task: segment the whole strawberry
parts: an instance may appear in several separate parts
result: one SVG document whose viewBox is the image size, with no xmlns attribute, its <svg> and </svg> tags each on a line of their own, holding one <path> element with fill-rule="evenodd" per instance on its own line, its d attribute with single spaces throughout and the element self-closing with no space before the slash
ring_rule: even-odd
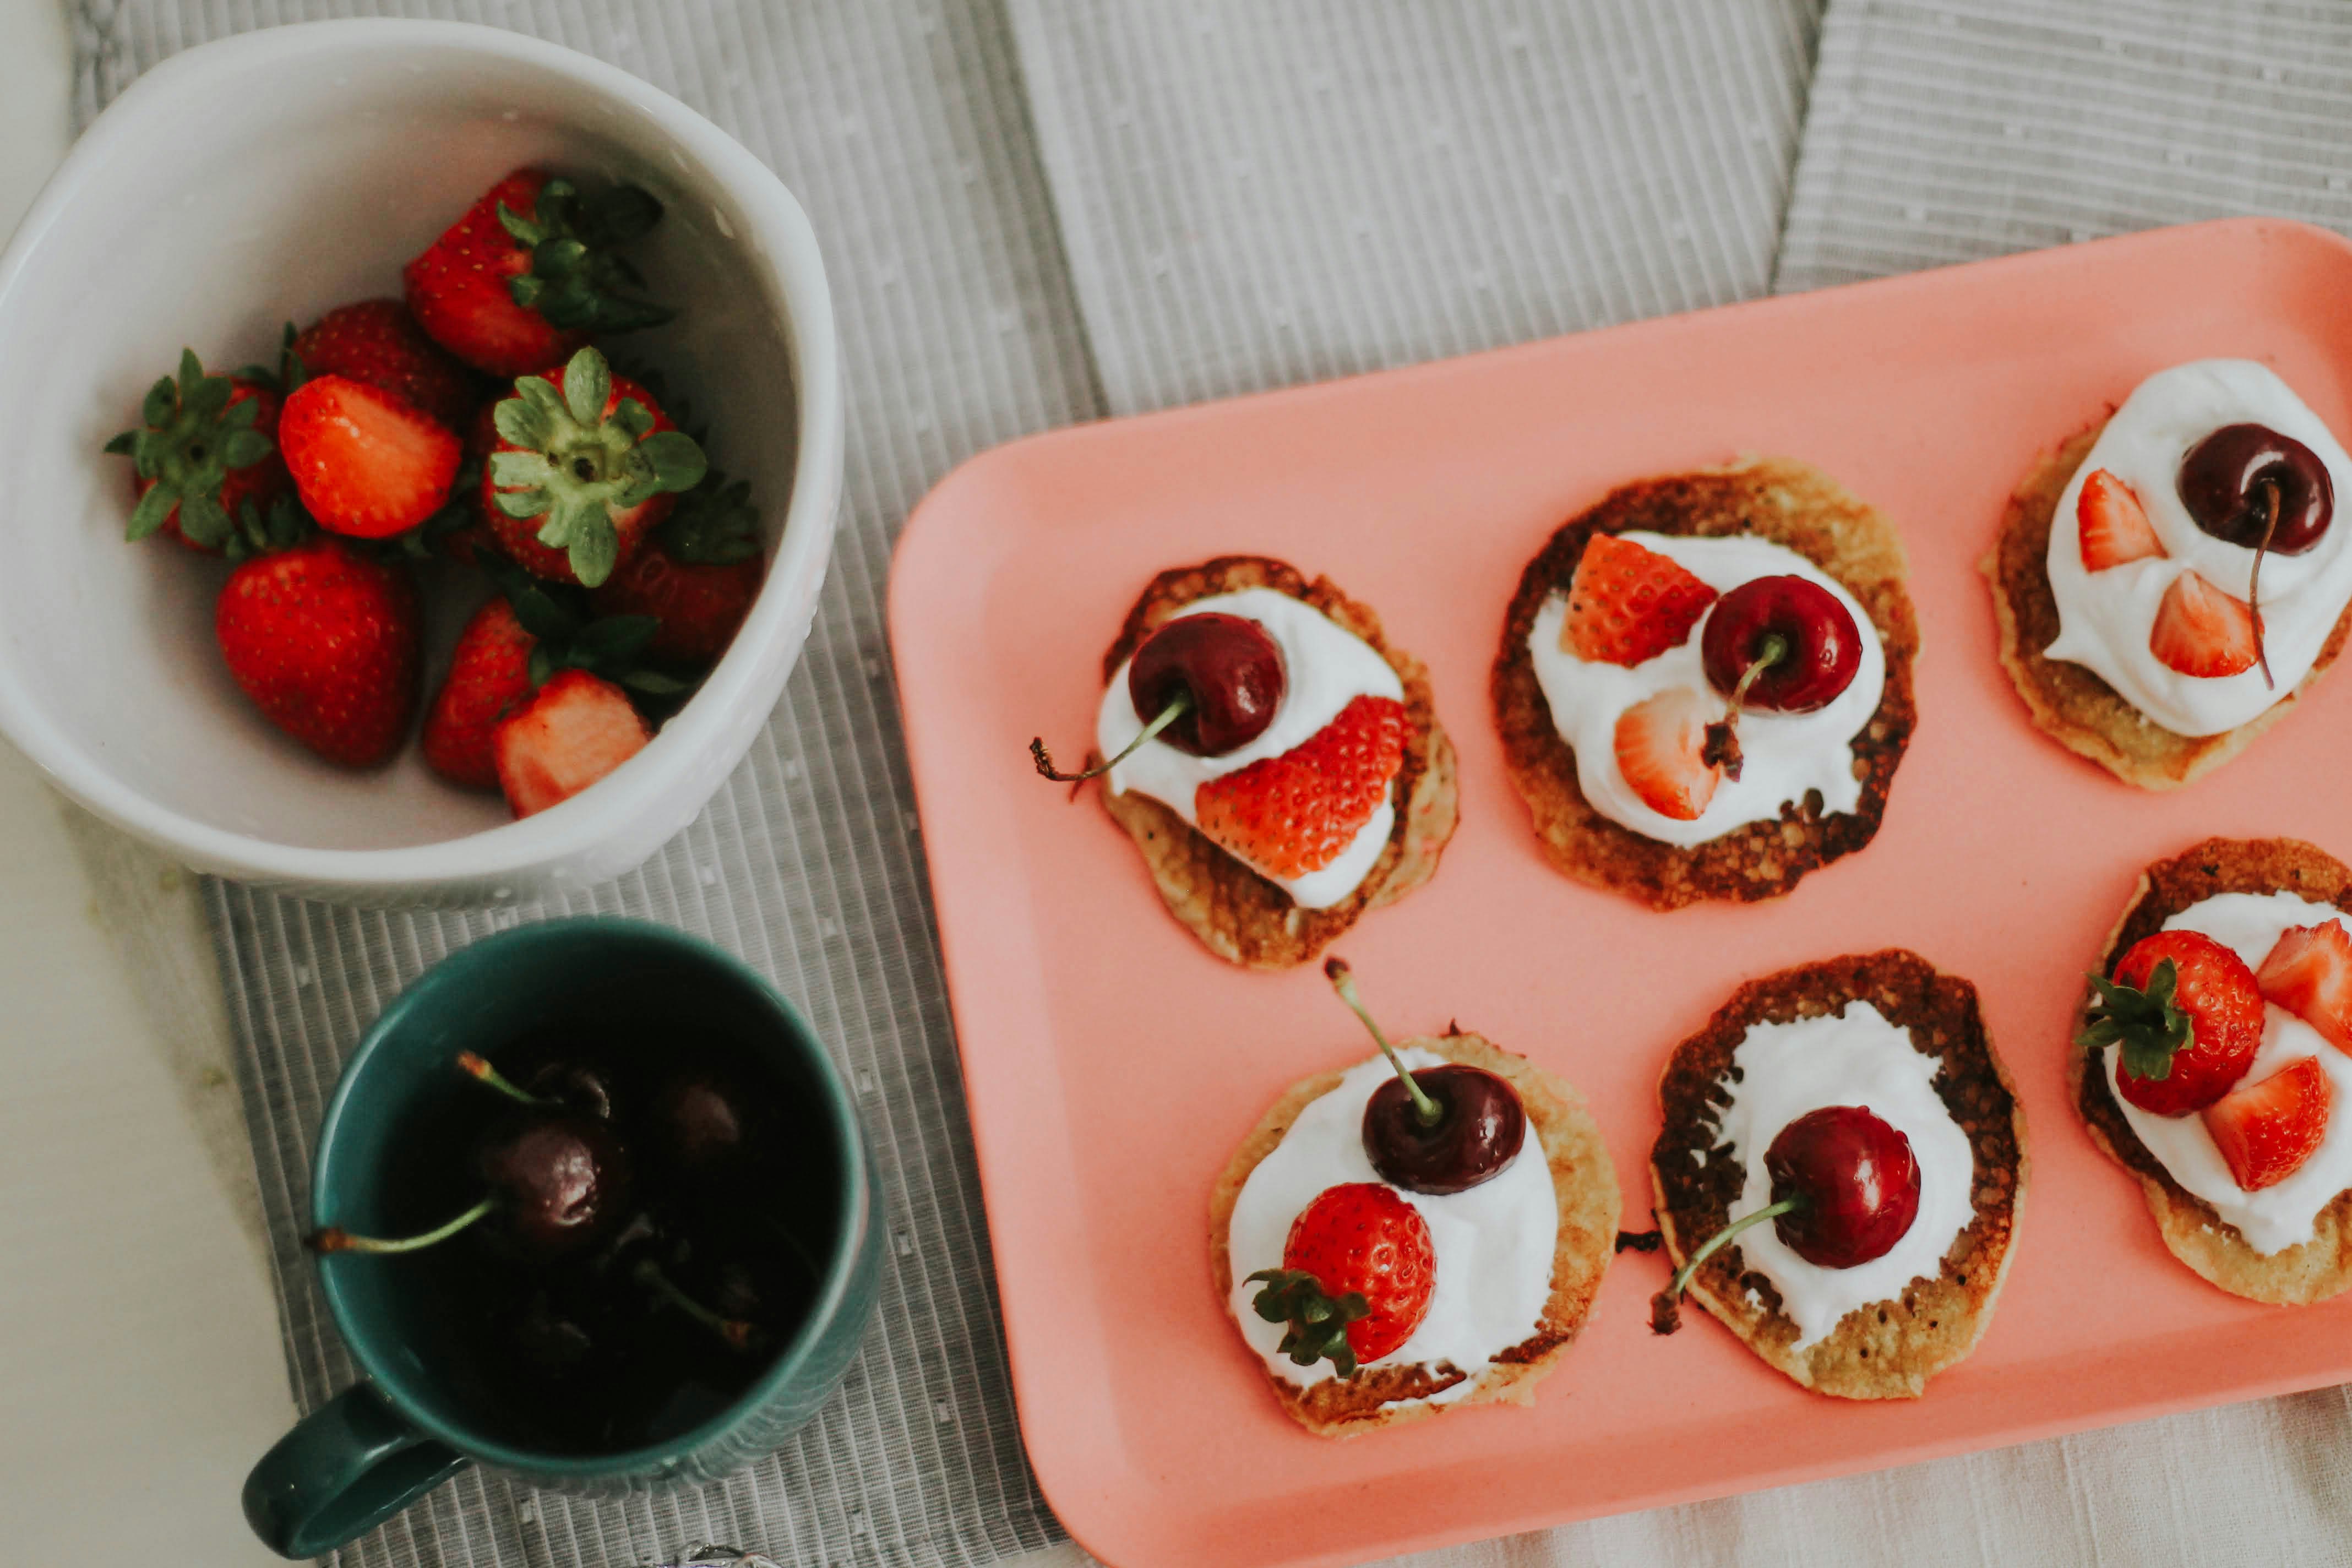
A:
<svg viewBox="0 0 2352 1568">
<path fill-rule="evenodd" d="M 1421 1213 L 1393 1189 L 1379 1183 L 1350 1183 L 1327 1188 L 1295 1219 L 1285 1244 L 1282 1268 L 1254 1272 L 1247 1279 L 1265 1285 L 1252 1303 L 1261 1319 L 1289 1325 L 1279 1349 L 1303 1367 L 1328 1358 L 1340 1377 L 1352 1377 L 1360 1364 L 1391 1354 L 1408 1341 L 1427 1315 L 1435 1283 L 1434 1247 Z"/>
<path fill-rule="evenodd" d="M 369 768 L 389 761 L 402 745 L 416 702 L 422 624 L 415 586 L 401 571 L 364 557 L 334 538 L 320 536 L 249 560 L 231 573 L 215 605 L 215 634 L 230 673 L 243 690 L 278 727 L 331 763 Z"/>
<path fill-rule="evenodd" d="M 2113 978 L 2089 977 L 2096 992 L 2079 1043 L 2093 1050 L 2115 1044 L 2121 1051 L 2116 1078 L 2123 1098 L 2144 1110 L 2174 1117 L 2212 1106 L 2244 1076 L 2263 1041 L 2265 1005 L 2254 973 L 2234 951 L 2201 932 L 2176 930 L 2159 931 L 2135 943 L 2115 965 Z"/>
<path fill-rule="evenodd" d="M 278 390 L 256 374 L 207 374 L 193 350 L 184 350 L 176 376 L 163 377 L 145 395 L 140 426 L 121 433 L 106 444 L 106 452 L 132 458 L 137 500 L 126 533 L 134 542 L 162 531 L 194 549 L 224 553 L 239 536 L 238 523 L 248 509 L 262 515 L 292 487 L 276 441 L 281 404 Z"/>
<path fill-rule="evenodd" d="M 661 204 L 640 188 L 625 184 L 592 196 L 543 170 L 524 167 L 509 174 L 403 270 L 406 301 L 415 319 L 436 342 L 478 370 L 505 380 L 562 363 L 594 335 L 656 326 L 674 313 L 636 295 L 644 280 L 614 249 L 649 232 L 662 215 Z"/>
<path fill-rule="evenodd" d="M 1195 816 L 1201 833 L 1266 874 L 1291 879 L 1321 868 L 1338 858 L 1387 799 L 1402 760 L 1407 718 L 1402 705 L 1391 699 L 1366 695 L 1354 699 L 1328 725 L 1292 750 L 1203 783 L 1195 795 Z"/>
<path fill-rule="evenodd" d="M 687 663 L 709 663 L 722 656 L 751 609 L 764 576 L 758 514 L 750 503 L 748 482 L 729 483 L 714 469 L 701 484 L 679 496 L 669 520 L 592 595 L 601 614 L 651 616 L 659 624 L 647 650 L 657 657 Z"/>
<path fill-rule="evenodd" d="M 670 513 L 676 493 L 691 489 L 704 479 L 708 463 L 698 443 L 673 425 L 642 385 L 612 374 L 602 353 L 583 347 L 561 369 L 516 380 L 516 395 L 497 405 L 498 440 L 484 473 L 485 515 L 506 554 L 537 575 L 593 588 L 604 583 Z"/>
<path fill-rule="evenodd" d="M 451 430 L 464 430 L 479 400 L 470 373 L 420 330 L 402 300 L 378 298 L 337 307 L 292 339 L 289 349 L 301 376 L 341 375 L 396 395 Z"/>
</svg>

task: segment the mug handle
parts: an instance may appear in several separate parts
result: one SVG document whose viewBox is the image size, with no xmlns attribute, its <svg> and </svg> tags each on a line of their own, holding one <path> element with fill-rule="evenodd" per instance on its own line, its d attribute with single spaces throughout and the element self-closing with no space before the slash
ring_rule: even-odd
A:
<svg viewBox="0 0 2352 1568">
<path fill-rule="evenodd" d="M 300 1421 L 256 1464 L 243 1487 L 243 1508 L 248 1523 L 264 1543 L 282 1556 L 297 1559 L 319 1557 L 364 1534 L 453 1476 L 471 1460 L 418 1429 L 391 1405 L 372 1384 L 363 1381 L 347 1389 Z"/>
</svg>

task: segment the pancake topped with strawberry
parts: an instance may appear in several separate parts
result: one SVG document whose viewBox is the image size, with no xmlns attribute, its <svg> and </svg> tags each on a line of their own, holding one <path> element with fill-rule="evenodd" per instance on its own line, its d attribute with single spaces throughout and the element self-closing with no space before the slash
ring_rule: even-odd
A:
<svg viewBox="0 0 2352 1568">
<path fill-rule="evenodd" d="M 1787 459 L 1756 459 L 1624 486 L 1560 528 L 1525 572 L 1508 611 L 1492 689 L 1507 764 L 1549 859 L 1567 875 L 1670 909 L 1705 899 L 1756 900 L 1785 893 L 1813 868 L 1869 842 L 1914 723 L 1911 671 L 1918 643 L 1900 542 L 1890 522 L 1817 470 Z"/>
<path fill-rule="evenodd" d="M 2352 869 L 2312 846 L 2290 839 L 2212 839 L 2148 868 L 2098 962 L 2074 1026 L 2068 1074 L 2077 1109 L 2099 1146 L 2137 1177 L 2168 1249 L 2221 1289 L 2261 1301 L 2306 1304 L 2352 1286 Z"/>
<path fill-rule="evenodd" d="M 2352 460 L 2323 422 L 2273 370 L 2249 360 L 2206 360 L 2169 367 L 2146 379 L 2107 419 L 2042 458 L 2011 498 L 1995 547 L 1981 564 L 1996 600 L 2001 661 L 2038 728 L 2129 783 L 2153 790 L 2179 786 L 2227 760 L 2285 711 L 2336 656 L 2352 624 L 2352 544 L 2332 522 L 2337 494 L 2352 478 Z"/>
<path fill-rule="evenodd" d="M 1309 960 L 1369 909 L 1395 900 L 1428 879 L 1457 819 L 1454 757 L 1420 661 L 1386 643 L 1378 616 L 1321 577 L 1311 582 L 1280 561 L 1238 555 L 1160 574 L 1145 590 L 1105 659 L 1106 684 L 1090 764 L 1077 773 L 1056 771 L 1041 742 L 1032 745 L 1040 772 L 1063 783 L 1100 777 L 1105 808 L 1134 838 L 1169 909 L 1217 955 L 1252 968 L 1286 968 Z"/>
</svg>

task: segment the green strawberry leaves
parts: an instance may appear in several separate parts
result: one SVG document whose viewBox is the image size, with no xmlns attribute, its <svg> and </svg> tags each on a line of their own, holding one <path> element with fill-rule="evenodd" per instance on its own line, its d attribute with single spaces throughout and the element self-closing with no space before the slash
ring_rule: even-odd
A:
<svg viewBox="0 0 2352 1568">
<path fill-rule="evenodd" d="M 696 684 L 645 666 L 641 660 L 660 623 L 652 616 L 594 616 L 583 592 L 534 576 L 509 562 L 485 558 L 482 563 L 513 610 L 519 625 L 535 639 L 528 669 L 534 689 L 562 668 L 581 668 L 648 697 L 669 697 L 691 691 Z"/>
<path fill-rule="evenodd" d="M 751 504 L 749 481 L 729 482 L 724 473 L 712 468 L 701 484 L 682 494 L 660 531 L 662 548 L 677 560 L 703 564 L 729 564 L 759 557 L 763 547 L 759 511 Z"/>
<path fill-rule="evenodd" d="M 2121 1068 L 2137 1079 L 2160 1081 L 2170 1077 L 2175 1054 L 2194 1045 L 2193 1020 L 2177 1003 L 2178 969 L 2172 958 L 2164 958 L 2154 966 L 2144 990 L 2112 981 L 2095 973 L 2086 976 L 2098 994 L 2086 1012 L 2087 1023 L 2077 1042 L 2091 1050 L 2119 1043 L 2122 1050 Z"/>
<path fill-rule="evenodd" d="M 607 414 L 613 385 L 610 366 L 596 348 L 584 346 L 565 364 L 562 390 L 543 376 L 524 376 L 515 381 L 515 395 L 498 404 L 493 418 L 503 442 L 524 450 L 499 450 L 490 459 L 496 503 L 509 518 L 543 520 L 536 537 L 544 546 L 566 552 L 573 574 L 591 588 L 607 581 L 618 560 L 619 540 L 611 514 L 639 506 L 657 493 L 688 491 L 703 480 L 709 463 L 698 442 L 676 429 L 653 432 L 654 414 L 635 397 L 625 397 Z"/>
<path fill-rule="evenodd" d="M 265 461 L 276 448 L 271 437 L 255 427 L 262 408 L 256 396 L 240 396 L 230 376 L 206 374 L 193 350 L 184 349 L 176 374 L 158 379 L 142 399 L 140 426 L 117 435 L 104 445 L 108 454 L 131 457 L 138 478 L 149 485 L 131 514 L 125 536 L 134 542 L 158 531 L 177 510 L 181 531 L 191 542 L 215 550 L 223 549 L 236 531 L 220 499 L 229 472 Z"/>
<path fill-rule="evenodd" d="M 1298 1366 L 1312 1366 L 1318 1360 L 1329 1359 L 1339 1377 L 1352 1378 L 1359 1367 L 1347 1332 L 1347 1324 L 1370 1315 L 1369 1302 L 1360 1292 L 1349 1292 L 1336 1299 L 1327 1295 L 1314 1276 L 1300 1270 L 1267 1269 L 1249 1274 L 1247 1280 L 1265 1285 L 1253 1300 L 1253 1309 L 1262 1320 L 1288 1325 L 1278 1349 Z"/>
<path fill-rule="evenodd" d="M 640 187 L 625 184 L 586 196 L 569 179 L 552 178 L 542 186 L 528 216 L 500 204 L 498 218 L 514 241 L 532 252 L 529 269 L 513 279 L 509 288 L 515 303 L 535 310 L 559 331 L 616 332 L 659 325 L 674 318 L 675 311 L 641 297 L 645 279 L 614 248 L 648 234 L 664 214 L 660 202 Z"/>
</svg>

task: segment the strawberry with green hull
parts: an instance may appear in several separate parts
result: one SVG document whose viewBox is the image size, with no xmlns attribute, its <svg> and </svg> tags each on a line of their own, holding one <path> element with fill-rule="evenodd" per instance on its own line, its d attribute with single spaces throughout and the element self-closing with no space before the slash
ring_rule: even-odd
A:
<svg viewBox="0 0 2352 1568">
<path fill-rule="evenodd" d="M 2097 995 L 2089 1009 L 2081 1042 L 2094 1051 L 2114 1045 L 2121 1050 L 2116 1080 L 2125 1100 L 2157 1116 L 2181 1116 L 2213 1105 L 2244 1077 L 2263 1042 L 2265 1004 L 2254 973 L 2231 949 L 2200 931 L 2168 929 L 2138 941 L 2117 961 L 2111 978 L 2089 975 Z"/>
<path fill-rule="evenodd" d="M 232 678 L 271 721 L 318 755 L 346 767 L 370 768 L 391 761 L 405 738 L 416 701 L 421 650 L 421 618 L 415 587 L 401 569 L 370 559 L 340 539 L 306 535 L 289 505 L 281 502 L 270 520 L 268 538 L 254 541 L 260 552 L 233 571 L 215 605 L 215 635 Z"/>
<path fill-rule="evenodd" d="M 1302 1367 L 1328 1358 L 1339 1378 L 1352 1378 L 1360 1363 L 1378 1361 L 1405 1344 L 1427 1316 L 1435 1284 L 1433 1245 L 1426 1222 L 1410 1202 L 1383 1184 L 1349 1182 L 1323 1190 L 1295 1219 L 1286 1239 L 1281 1268 L 1256 1271 L 1246 1278 L 1264 1286 L 1252 1303 L 1260 1319 L 1288 1325 L 1279 1350 Z"/>
<path fill-rule="evenodd" d="M 708 463 L 698 444 L 674 425 L 640 384 L 612 374 L 602 353 L 583 347 L 561 369 L 516 380 L 516 395 L 498 403 L 495 416 L 499 438 L 483 475 L 484 515 L 507 555 L 539 576 L 596 588 L 626 564 L 670 512 L 677 496 L 703 480 Z"/>
<path fill-rule="evenodd" d="M 593 336 L 659 325 L 674 313 L 638 296 L 644 279 L 614 249 L 648 233 L 663 214 L 659 202 L 637 186 L 621 185 L 591 196 L 544 170 L 523 167 L 508 174 L 403 271 L 407 305 L 417 322 L 436 343 L 474 367 L 505 381 L 565 362 Z"/>
<path fill-rule="evenodd" d="M 185 349 L 176 375 L 159 379 L 142 403 L 141 426 L 114 437 L 104 450 L 133 459 L 136 502 L 126 533 L 134 542 L 161 531 L 193 549 L 213 553 L 227 552 L 242 536 L 239 524 L 248 509 L 264 516 L 293 486 L 276 443 L 282 405 L 278 389 L 255 374 L 207 374 L 193 351 Z"/>
<path fill-rule="evenodd" d="M 659 625 L 647 650 L 657 658 L 695 664 L 713 662 L 722 656 L 748 614 L 765 575 L 758 514 L 751 505 L 748 481 L 729 482 L 714 469 L 700 485 L 678 497 L 673 514 L 633 558 L 593 593 L 593 601 L 601 614 L 652 616 Z"/>
<path fill-rule="evenodd" d="M 376 299 L 337 307 L 290 340 L 287 371 L 289 388 L 318 375 L 341 375 L 394 394 L 451 430 L 464 430 L 480 398 L 472 374 L 423 332 L 400 300 Z"/>
<path fill-rule="evenodd" d="M 459 637 L 446 678 L 429 708 L 422 737 L 425 760 L 437 774 L 462 787 L 488 791 L 500 789 L 494 739 L 498 721 L 562 669 L 583 669 L 650 698 L 672 697 L 688 691 L 690 684 L 640 664 L 657 629 L 649 617 L 616 616 L 593 619 L 576 592 L 537 582 L 501 561 L 491 572 L 503 591 L 478 609 Z"/>
<path fill-rule="evenodd" d="M 462 446 L 456 434 L 395 394 L 345 376 L 329 374 L 308 380 L 288 397 L 278 429 L 286 460 L 304 505 L 321 526 L 331 531 L 363 539 L 382 539 L 415 528 L 443 510 L 458 470 Z"/>
<path fill-rule="evenodd" d="M 653 734 L 620 686 L 582 669 L 562 669 L 494 725 L 492 742 L 498 778 L 516 818 L 526 817 L 560 804 L 603 779 L 641 750 Z"/>
</svg>

